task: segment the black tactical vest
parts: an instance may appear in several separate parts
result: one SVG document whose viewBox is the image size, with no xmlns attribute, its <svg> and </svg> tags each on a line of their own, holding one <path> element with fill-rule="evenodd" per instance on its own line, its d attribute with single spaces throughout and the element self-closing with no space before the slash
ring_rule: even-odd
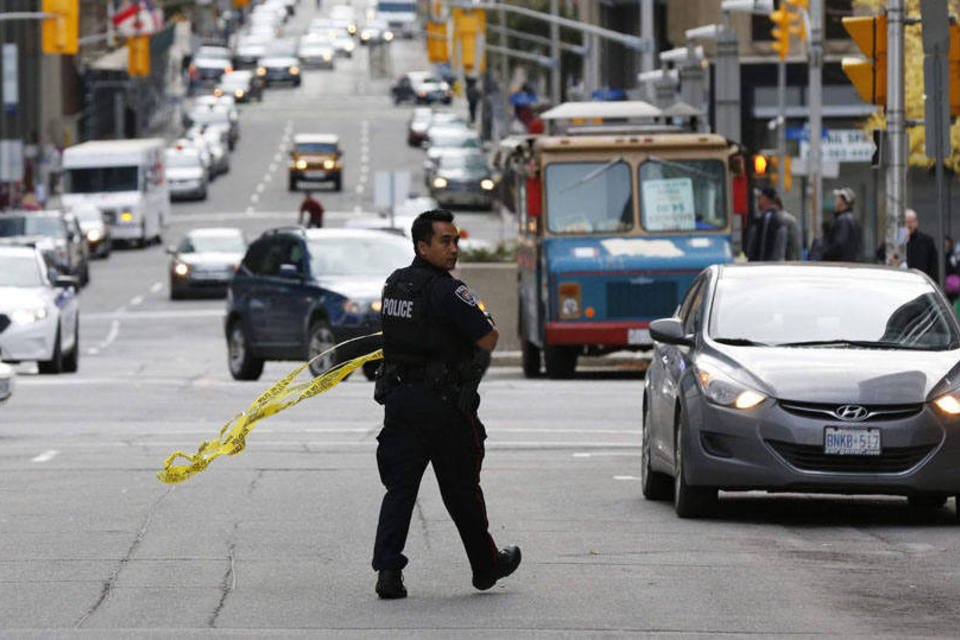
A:
<svg viewBox="0 0 960 640">
<path fill-rule="evenodd" d="M 441 275 L 428 268 L 411 266 L 395 271 L 388 279 L 383 290 L 381 313 L 385 362 L 403 367 L 423 367 L 431 363 L 455 363 L 463 358 L 468 346 L 430 315 L 428 307 L 428 298 L 432 283 Z"/>
</svg>

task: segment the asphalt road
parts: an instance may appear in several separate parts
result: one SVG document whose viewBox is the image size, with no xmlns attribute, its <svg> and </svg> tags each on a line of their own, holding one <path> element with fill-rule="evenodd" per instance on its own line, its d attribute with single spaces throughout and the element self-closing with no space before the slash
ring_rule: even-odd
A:
<svg viewBox="0 0 960 640">
<path fill-rule="evenodd" d="M 270 363 L 259 383 L 235 383 L 227 372 L 221 300 L 170 301 L 162 247 L 118 251 L 93 266 L 92 283 L 82 294 L 80 372 L 38 377 L 31 365 L 20 365 L 15 396 L 0 409 L 0 637 L 605 638 L 752 637 L 957 637 L 960 551 L 953 505 L 933 511 L 911 511 L 902 498 L 724 495 L 718 516 L 704 521 L 679 520 L 669 504 L 644 502 L 638 483 L 642 377 L 629 371 L 587 370 L 571 381 L 524 380 L 516 367 L 493 368 L 481 388 L 488 441 L 483 479 L 492 531 L 499 544 L 520 544 L 525 556 L 519 571 L 486 594 L 473 591 L 467 562 L 430 473 L 425 476 L 408 543 L 407 600 L 378 601 L 370 561 L 380 497 L 374 455 L 381 410 L 372 400 L 372 385 L 356 375 L 331 391 L 265 421 L 253 431 L 244 454 L 216 460 L 208 470 L 182 485 L 165 486 L 153 475 L 173 450 L 193 451 L 293 364 Z M 385 95 L 389 79 L 371 79 L 364 51 L 334 72 L 309 71 L 301 90 L 271 90 L 262 104 L 243 108 L 243 130 L 231 173 L 214 183 L 206 203 L 177 203 L 165 238 L 172 242 L 193 225 L 236 224 L 253 233 L 294 219 L 298 196 L 287 191 L 282 144 L 292 131 L 339 131 L 346 144 L 345 192 L 322 197 L 339 220 L 371 204 L 371 175 L 376 169 L 419 168 L 420 157 L 403 139 L 408 108 L 394 108 Z M 393 72 L 422 65 L 422 43 L 392 44 Z M 466 213 L 480 223 L 492 214 Z"/>
</svg>

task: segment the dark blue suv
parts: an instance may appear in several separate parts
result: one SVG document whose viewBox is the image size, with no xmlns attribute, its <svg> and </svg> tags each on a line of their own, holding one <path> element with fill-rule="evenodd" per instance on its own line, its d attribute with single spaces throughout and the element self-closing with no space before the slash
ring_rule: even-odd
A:
<svg viewBox="0 0 960 640">
<path fill-rule="evenodd" d="M 346 340 L 379 331 L 381 292 L 387 276 L 394 270 L 410 263 L 413 257 L 412 241 L 391 233 L 356 229 L 307 229 L 292 227 L 267 231 L 249 246 L 240 267 L 229 284 L 225 325 L 230 373 L 237 380 L 258 380 L 266 360 L 308 360 Z M 314 376 L 337 362 L 338 353 L 332 352 L 310 366 Z M 368 365 L 363 371 L 371 380 L 376 367 Z"/>
</svg>

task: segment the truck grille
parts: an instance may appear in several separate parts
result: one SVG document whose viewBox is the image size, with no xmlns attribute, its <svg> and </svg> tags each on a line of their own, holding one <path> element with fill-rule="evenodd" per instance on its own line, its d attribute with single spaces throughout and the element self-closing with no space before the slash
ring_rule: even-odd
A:
<svg viewBox="0 0 960 640">
<path fill-rule="evenodd" d="M 656 281 L 647 283 L 611 282 L 606 284 L 607 306 L 607 318 L 657 318 L 669 316 L 674 312 L 677 304 L 677 283 L 669 281 Z"/>
<path fill-rule="evenodd" d="M 924 459 L 935 445 L 930 445 L 896 448 L 884 448 L 880 456 L 846 456 L 825 454 L 821 445 L 802 445 L 773 440 L 764 441 L 790 464 L 798 469 L 808 471 L 855 473 L 895 473 L 907 471 Z"/>
</svg>

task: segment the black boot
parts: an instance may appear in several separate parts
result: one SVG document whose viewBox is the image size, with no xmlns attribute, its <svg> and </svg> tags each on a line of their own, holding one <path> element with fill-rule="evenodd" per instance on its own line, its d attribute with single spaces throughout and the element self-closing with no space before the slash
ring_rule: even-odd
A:
<svg viewBox="0 0 960 640">
<path fill-rule="evenodd" d="M 519 547 L 515 546 L 510 546 L 502 549 L 498 552 L 493 573 L 487 576 L 474 576 L 473 581 L 473 586 L 479 590 L 486 590 L 491 588 L 500 579 L 511 575 L 517 568 L 521 561 L 521 551 Z"/>
<path fill-rule="evenodd" d="M 402 570 L 383 569 L 378 572 L 378 580 L 376 586 L 376 592 L 381 599 L 397 599 L 407 597 L 407 592 L 403 584 Z"/>
</svg>

